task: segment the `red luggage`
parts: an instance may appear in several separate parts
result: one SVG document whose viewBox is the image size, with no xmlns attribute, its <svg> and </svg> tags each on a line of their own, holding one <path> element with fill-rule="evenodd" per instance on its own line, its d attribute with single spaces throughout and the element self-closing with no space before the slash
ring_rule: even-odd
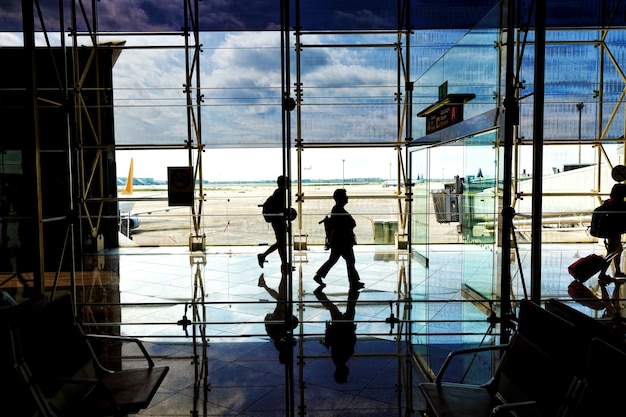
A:
<svg viewBox="0 0 626 417">
<path fill-rule="evenodd" d="M 596 274 L 604 269 L 608 267 L 608 261 L 604 258 L 596 254 L 592 254 L 579 259 L 568 267 L 568 271 L 573 278 L 582 283 L 583 283 Z"/>
<path fill-rule="evenodd" d="M 575 300 L 581 304 L 594 310 L 598 311 L 604 309 L 608 306 L 608 303 L 603 300 L 598 298 L 592 291 L 583 284 L 577 281 L 572 281 L 568 287 L 568 294 Z"/>
</svg>

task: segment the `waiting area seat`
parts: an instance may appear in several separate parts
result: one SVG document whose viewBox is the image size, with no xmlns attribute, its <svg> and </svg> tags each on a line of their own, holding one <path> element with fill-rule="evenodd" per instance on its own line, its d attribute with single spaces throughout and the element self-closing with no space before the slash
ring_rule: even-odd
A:
<svg viewBox="0 0 626 417">
<path fill-rule="evenodd" d="M 574 324 L 528 300 L 521 300 L 517 327 L 508 344 L 483 346 L 450 352 L 433 382 L 420 383 L 419 387 L 426 401 L 425 415 L 429 417 L 488 417 L 492 416 L 573 417 L 610 414 L 596 411 L 621 409 L 620 395 L 611 395 L 619 390 L 619 384 L 615 385 L 616 376 L 626 373 L 626 356 L 623 351 L 590 333 L 581 334 Z M 502 352 L 492 375 L 487 381 L 481 384 L 450 382 L 446 374 L 453 362 L 486 351 Z M 464 364 L 470 364 L 474 360 L 466 360 Z"/>
<path fill-rule="evenodd" d="M 23 362 L 21 355 L 16 349 L 16 329 L 30 313 L 39 308 L 48 300 L 42 295 L 28 299 L 20 304 L 4 304 L 0 306 L 0 394 L 1 414 L 14 417 L 29 417 L 36 416 L 39 408 L 33 387 L 29 384 L 24 373 L 27 367 Z"/>
<path fill-rule="evenodd" d="M 30 403 L 37 404 L 37 416 L 124 416 L 137 413 L 148 406 L 169 371 L 168 366 L 156 366 L 140 340 L 114 336 L 85 334 L 75 315 L 71 296 L 68 294 L 28 310 L 12 323 L 4 322 L 1 345 L 6 348 L 10 347 L 14 363 L 11 367 L 21 383 L 23 396 L 30 395 Z M 118 343 L 131 342 L 138 345 L 146 361 L 146 366 L 133 369 L 110 370 L 104 367 L 97 358 L 91 343 L 96 338 Z M 11 401 L 12 406 L 20 407 L 15 401 Z"/>
<path fill-rule="evenodd" d="M 626 350 L 626 343 L 624 331 L 624 323 L 614 319 L 596 319 L 580 311 L 560 300 L 552 298 L 545 301 L 545 309 L 551 312 L 576 326 L 578 336 L 590 340 L 593 338 L 598 338 L 622 350 Z"/>
</svg>

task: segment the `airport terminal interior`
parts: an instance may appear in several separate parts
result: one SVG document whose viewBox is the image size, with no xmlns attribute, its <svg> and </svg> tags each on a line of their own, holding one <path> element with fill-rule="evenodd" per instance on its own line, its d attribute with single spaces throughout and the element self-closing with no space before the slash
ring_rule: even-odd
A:
<svg viewBox="0 0 626 417">
<path fill-rule="evenodd" d="M 577 417 L 615 407 L 620 393 L 596 382 L 608 376 L 593 368 L 593 357 L 611 358 L 613 377 L 626 367 L 626 290 L 620 238 L 626 231 L 619 203 L 596 211 L 604 201 L 623 201 L 626 176 L 626 74 L 626 4 L 618 0 L 589 1 L 483 0 L 469 2 L 418 0 L 367 0 L 336 2 L 313 0 L 230 2 L 208 0 L 7 0 L 0 5 L 0 137 L 0 398 L 14 417 L 108 416 L 489 416 L 492 408 L 505 405 L 503 415 Z M 565 343 L 585 347 L 567 363 L 551 356 Z M 280 207 L 272 211 L 266 201 L 277 194 Z M 551 377 L 531 379 L 535 366 Z M 557 372 L 539 366 L 546 357 Z M 489 389 L 475 388 L 493 377 Z"/>
</svg>

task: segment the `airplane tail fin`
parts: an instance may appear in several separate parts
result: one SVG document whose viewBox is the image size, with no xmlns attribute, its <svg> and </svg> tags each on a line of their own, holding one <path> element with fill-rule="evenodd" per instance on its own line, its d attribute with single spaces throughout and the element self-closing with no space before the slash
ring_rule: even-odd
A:
<svg viewBox="0 0 626 417">
<path fill-rule="evenodd" d="M 131 158 L 129 171 L 127 179 L 126 186 L 123 192 L 121 193 L 124 195 L 131 195 L 133 192 L 133 158 Z"/>
</svg>

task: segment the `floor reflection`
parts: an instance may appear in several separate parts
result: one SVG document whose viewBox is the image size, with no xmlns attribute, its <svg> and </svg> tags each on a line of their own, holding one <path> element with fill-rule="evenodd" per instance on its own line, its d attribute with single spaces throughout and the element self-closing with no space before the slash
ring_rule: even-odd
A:
<svg viewBox="0 0 626 417">
<path fill-rule="evenodd" d="M 326 322 L 326 328 L 324 338 L 321 342 L 329 351 L 335 368 L 333 375 L 336 383 L 343 384 L 347 382 L 349 372 L 348 361 L 353 354 L 357 339 L 356 334 L 356 325 L 354 321 L 356 310 L 356 305 L 359 295 L 359 291 L 352 286 L 348 294 L 347 305 L 345 312 L 341 312 L 336 304 L 329 300 L 324 291 L 321 285 L 314 292 L 315 296 L 326 309 L 330 312 L 331 320 Z"/>
<path fill-rule="evenodd" d="M 334 267 L 324 279 L 325 287 L 320 289 L 312 277 L 329 256 L 321 247 L 293 253 L 293 268 L 283 276 L 277 259 L 258 265 L 258 247 L 210 247 L 204 252 L 189 253 L 186 247 L 123 248 L 83 258 L 83 269 L 73 277 L 66 272 L 45 274 L 46 288 L 53 288 L 57 295 L 71 290 L 71 282 L 76 281 L 75 300 L 88 332 L 140 337 L 157 363 L 170 366 L 170 371 L 149 408 L 139 414 L 143 416 L 361 416 L 406 415 L 423 407 L 423 398 L 415 388 L 422 376 L 411 367 L 413 353 L 436 370 L 448 351 L 469 343 L 490 343 L 493 339 L 487 317 L 477 304 L 462 297 L 464 279 L 493 291 L 491 275 L 493 253 L 487 248 L 473 245 L 460 252 L 458 246 L 446 245 L 429 251 L 429 274 L 418 274 L 407 253 L 387 245 L 355 246 L 356 265 L 365 287 L 357 291 L 350 289 L 344 268 Z M 573 281 L 566 269 L 579 255 L 603 250 L 594 244 L 582 245 L 544 245 L 542 291 L 545 296 L 568 300 L 568 285 Z M 134 344 L 115 351 L 101 349 L 107 363 L 119 367 L 131 367 L 143 361 Z M 0 276 L 4 288 L 18 301 L 28 295 L 29 288 L 13 275 Z M 516 299 L 522 298 L 522 276 L 528 276 L 530 250 L 522 251 L 523 275 L 516 276 L 512 284 Z M 21 277 L 27 282 L 33 278 L 26 273 Z"/>
<path fill-rule="evenodd" d="M 257 257 L 258 248 L 209 248 L 206 253 L 188 253 L 185 248 L 126 248 L 103 255 L 92 272 L 83 274 L 77 300 L 88 326 L 95 331 L 142 337 L 157 362 L 169 364 L 170 372 L 149 408 L 139 414 L 145 416 L 286 416 L 293 415 L 322 416 L 354 415 L 358 416 L 403 415 L 415 407 L 412 387 L 415 376 L 407 365 L 408 351 L 400 326 L 392 327 L 389 321 L 391 303 L 398 300 L 398 277 L 406 258 L 397 257 L 392 247 L 382 262 L 379 252 L 367 247 L 355 254 L 365 289 L 350 289 L 344 268 L 334 268 L 325 279 L 326 289 L 319 288 L 311 277 L 327 257 L 327 252 L 314 250 L 295 258 L 293 272 L 282 274 L 279 262 L 268 262 L 261 270 Z M 135 353 L 132 346 L 125 346 L 121 352 L 108 353 L 110 359 L 119 356 L 118 366 L 133 367 Z"/>
</svg>

